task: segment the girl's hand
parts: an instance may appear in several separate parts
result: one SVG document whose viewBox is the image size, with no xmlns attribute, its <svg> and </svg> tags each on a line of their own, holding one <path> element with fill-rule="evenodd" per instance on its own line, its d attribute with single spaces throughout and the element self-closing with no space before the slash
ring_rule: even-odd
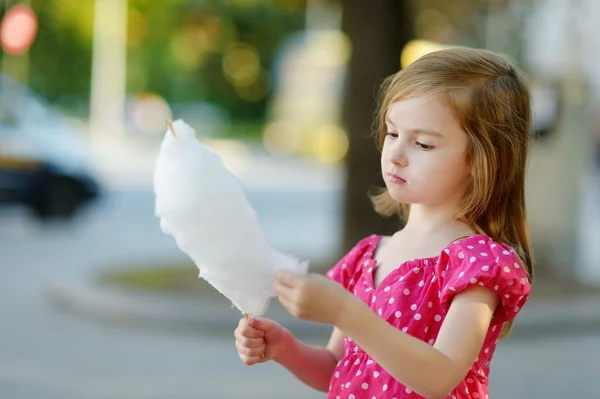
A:
<svg viewBox="0 0 600 399">
<path fill-rule="evenodd" d="M 242 317 L 234 333 L 236 339 L 235 343 L 238 354 L 243 363 L 247 365 L 251 365 L 259 363 L 263 363 L 270 360 L 276 359 L 278 355 L 284 351 L 286 346 L 290 343 L 293 338 L 287 329 L 270 319 L 264 318 L 245 320 L 247 319 Z"/>
<path fill-rule="evenodd" d="M 275 288 L 279 301 L 294 317 L 310 321 L 328 324 L 337 326 L 349 304 L 360 300 L 346 290 L 339 284 L 323 276 L 316 274 L 301 275 L 286 271 L 280 271 L 277 275 L 275 281 Z"/>
</svg>

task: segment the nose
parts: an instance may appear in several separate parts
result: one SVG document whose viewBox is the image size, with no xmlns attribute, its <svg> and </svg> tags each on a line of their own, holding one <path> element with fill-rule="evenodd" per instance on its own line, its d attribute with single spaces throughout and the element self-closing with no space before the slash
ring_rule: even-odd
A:
<svg viewBox="0 0 600 399">
<path fill-rule="evenodd" d="M 398 143 L 392 150 L 390 154 L 391 162 L 396 166 L 400 167 L 404 167 L 408 166 L 408 160 L 406 151 L 407 149 L 405 144 Z"/>
</svg>

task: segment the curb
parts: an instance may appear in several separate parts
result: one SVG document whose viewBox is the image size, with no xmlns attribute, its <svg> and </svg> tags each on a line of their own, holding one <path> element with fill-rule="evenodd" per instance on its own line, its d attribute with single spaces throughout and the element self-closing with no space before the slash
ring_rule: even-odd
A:
<svg viewBox="0 0 600 399">
<path fill-rule="evenodd" d="M 59 309 L 82 316 L 90 316 L 110 323 L 124 325 L 137 325 L 162 329 L 221 334 L 233 332 L 242 316 L 225 297 L 218 295 L 192 298 L 184 295 L 158 294 L 143 293 L 92 284 L 92 278 L 87 281 L 65 281 L 52 285 L 46 293 L 51 303 Z M 600 330 L 600 295 L 567 299 L 531 299 L 520 313 L 509 337 L 522 339 L 535 338 L 542 336 L 572 334 Z M 299 320 L 290 315 L 276 300 L 273 299 L 265 316 L 275 320 L 298 336 L 328 336 L 331 326 Z"/>
</svg>

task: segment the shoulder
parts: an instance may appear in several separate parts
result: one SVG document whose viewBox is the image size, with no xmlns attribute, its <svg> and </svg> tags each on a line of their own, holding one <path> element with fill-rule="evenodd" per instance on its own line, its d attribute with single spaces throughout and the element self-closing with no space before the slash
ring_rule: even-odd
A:
<svg viewBox="0 0 600 399">
<path fill-rule="evenodd" d="M 370 235 L 357 242 L 325 275 L 345 286 L 348 286 L 349 282 L 357 271 L 361 270 L 360 265 L 373 259 L 373 255 L 379 243 L 383 237 L 379 235 Z"/>
<path fill-rule="evenodd" d="M 472 286 L 477 285 L 487 288 L 497 294 L 500 298 L 503 306 L 496 312 L 496 316 L 506 319 L 513 317 L 522 307 L 529 295 L 531 288 L 529 277 L 522 261 L 514 249 L 506 244 L 497 242 L 484 235 L 475 235 L 451 243 L 442 253 L 438 264 L 440 277 L 442 283 L 441 296 L 442 302 L 448 306 L 455 295 Z"/>
</svg>

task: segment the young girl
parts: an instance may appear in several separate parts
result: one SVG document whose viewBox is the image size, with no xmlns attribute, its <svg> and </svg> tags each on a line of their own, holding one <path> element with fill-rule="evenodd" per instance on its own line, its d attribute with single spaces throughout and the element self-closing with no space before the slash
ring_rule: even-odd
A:
<svg viewBox="0 0 600 399">
<path fill-rule="evenodd" d="M 280 302 L 295 317 L 334 326 L 327 348 L 311 347 L 295 339 L 289 331 L 270 319 L 241 320 L 236 332 L 236 347 L 243 362 L 249 365 L 274 359 L 309 386 L 329 393 L 329 398 L 488 398 L 488 374 L 498 338 L 504 337 L 529 296 L 532 265 L 525 213 L 525 169 L 530 130 L 530 95 L 522 76 L 501 57 L 481 50 L 455 48 L 427 54 L 386 81 L 378 115 L 382 173 L 386 189 L 372 198 L 377 211 L 385 215 L 400 213 L 407 218 L 405 226 L 391 237 L 371 236 L 362 240 L 324 276 L 280 273 L 274 285 Z"/>
</svg>

